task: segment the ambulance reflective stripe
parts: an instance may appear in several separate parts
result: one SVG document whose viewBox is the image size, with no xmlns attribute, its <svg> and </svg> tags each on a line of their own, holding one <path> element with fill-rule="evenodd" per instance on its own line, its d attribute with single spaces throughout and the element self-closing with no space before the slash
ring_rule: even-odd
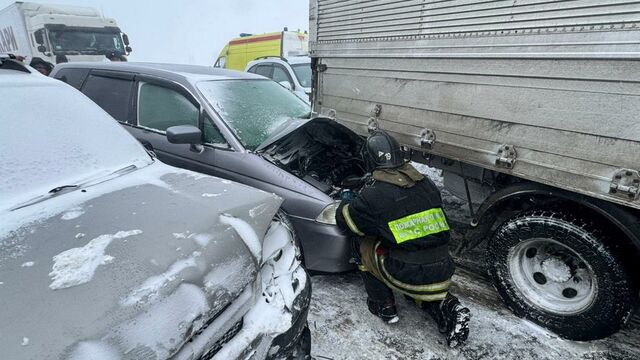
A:
<svg viewBox="0 0 640 360">
<path fill-rule="evenodd" d="M 366 235 L 365 234 L 359 230 L 355 223 L 351 217 L 349 211 L 349 206 L 347 203 L 342 209 L 342 214 L 350 230 L 356 234 L 362 236 Z"/>
<path fill-rule="evenodd" d="M 396 243 L 400 244 L 407 241 L 450 230 L 445 215 L 441 208 L 435 208 L 414 214 L 389 222 L 388 225 L 395 239 Z"/>
</svg>

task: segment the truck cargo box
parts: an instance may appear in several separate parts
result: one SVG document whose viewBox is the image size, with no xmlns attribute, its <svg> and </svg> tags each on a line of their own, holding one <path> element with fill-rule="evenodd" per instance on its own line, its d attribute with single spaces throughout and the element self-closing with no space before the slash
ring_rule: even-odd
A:
<svg viewBox="0 0 640 360">
<path fill-rule="evenodd" d="M 583 0 L 561 1 L 538 0 L 500 1 L 466 0 L 436 1 L 410 0 L 402 1 L 312 0 L 310 8 L 310 52 L 315 62 L 314 110 L 332 117 L 362 135 L 377 126 L 390 132 L 404 144 L 414 149 L 639 209 L 640 158 L 640 1 L 616 0 Z"/>
</svg>

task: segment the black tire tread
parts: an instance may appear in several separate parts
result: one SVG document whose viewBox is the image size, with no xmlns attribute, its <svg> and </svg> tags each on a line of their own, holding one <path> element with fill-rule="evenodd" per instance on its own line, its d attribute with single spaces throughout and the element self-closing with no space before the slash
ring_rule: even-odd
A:
<svg viewBox="0 0 640 360">
<path fill-rule="evenodd" d="M 496 288 L 508 307 L 518 316 L 527 318 L 555 332 L 565 338 L 573 340 L 590 340 L 602 338 L 616 332 L 628 321 L 635 304 L 635 287 L 616 253 L 615 248 L 596 222 L 590 219 L 579 217 L 564 211 L 545 209 L 537 209 L 519 214 L 506 221 L 497 228 L 488 245 L 489 265 L 489 272 Z M 509 281 L 506 256 L 508 249 L 533 232 L 537 237 L 544 236 L 557 239 L 559 235 L 572 242 L 571 247 L 578 252 L 584 254 L 598 254 L 593 261 L 597 266 L 607 268 L 607 273 L 599 281 L 599 295 L 592 306 L 582 313 L 569 316 L 562 316 L 545 312 L 528 304 L 519 291 Z M 600 293 L 610 298 L 608 302 Z"/>
</svg>

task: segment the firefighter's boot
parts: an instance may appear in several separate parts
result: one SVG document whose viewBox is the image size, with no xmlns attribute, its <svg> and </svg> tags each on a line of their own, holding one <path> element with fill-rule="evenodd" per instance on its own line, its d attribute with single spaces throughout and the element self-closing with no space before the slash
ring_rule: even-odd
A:
<svg viewBox="0 0 640 360">
<path fill-rule="evenodd" d="M 390 301 L 383 302 L 367 299 L 367 303 L 369 311 L 373 314 L 381 319 L 385 322 L 390 324 L 398 322 L 399 320 L 397 309 L 394 302 Z"/>
<path fill-rule="evenodd" d="M 471 316 L 469 309 L 461 305 L 458 298 L 449 293 L 445 299 L 438 303 L 431 303 L 423 308 L 434 318 L 438 325 L 440 332 L 444 334 L 449 347 L 454 348 L 465 342 L 469 333 L 469 321 Z"/>
</svg>

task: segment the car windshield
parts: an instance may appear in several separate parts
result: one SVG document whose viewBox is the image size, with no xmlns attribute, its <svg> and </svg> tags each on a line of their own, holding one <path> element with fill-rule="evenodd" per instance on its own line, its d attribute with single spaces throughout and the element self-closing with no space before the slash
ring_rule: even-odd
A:
<svg viewBox="0 0 640 360">
<path fill-rule="evenodd" d="M 35 197 L 44 195 L 57 188 L 70 188 L 87 180 L 102 176 L 131 165 L 142 167 L 153 161 L 140 144 L 98 106 L 71 87 L 60 84 L 43 84 L 39 81 L 31 86 L 25 76 L 13 82 L 0 74 L 0 114 L 5 128 L 0 134 L 0 210 L 8 209 Z"/>
<path fill-rule="evenodd" d="M 310 106 L 300 99 L 290 91 L 271 80 L 245 79 L 238 80 L 204 81 L 197 84 L 198 89 L 210 104 L 233 130 L 245 147 L 250 150 L 254 150 L 263 142 L 280 126 L 291 119 L 310 118 Z"/>
<path fill-rule="evenodd" d="M 310 63 L 304 63 L 302 64 L 295 64 L 291 65 L 296 77 L 301 85 L 306 88 L 311 88 L 311 77 L 312 75 L 311 70 Z"/>
<path fill-rule="evenodd" d="M 124 53 L 124 49 L 121 38 L 119 33 L 112 32 L 65 29 L 66 30 L 49 30 L 49 38 L 55 52 L 75 53 L 88 54 L 104 54 L 111 51 L 120 51 Z"/>
</svg>

